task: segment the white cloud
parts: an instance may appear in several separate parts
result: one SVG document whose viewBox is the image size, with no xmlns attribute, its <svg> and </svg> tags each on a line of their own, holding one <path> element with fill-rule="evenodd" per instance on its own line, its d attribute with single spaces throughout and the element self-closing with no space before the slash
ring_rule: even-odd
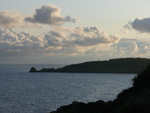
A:
<svg viewBox="0 0 150 113">
<path fill-rule="evenodd" d="M 81 46 L 93 46 L 101 44 L 107 44 L 116 43 L 118 42 L 120 38 L 118 36 L 114 35 L 109 35 L 102 31 L 97 27 L 78 27 L 74 28 L 71 28 L 73 29 L 69 28 L 64 30 L 62 30 L 62 32 L 58 32 L 57 30 L 58 35 L 60 33 L 61 35 L 61 39 L 63 39 L 63 42 L 66 44 L 74 46 L 74 45 Z"/>
<path fill-rule="evenodd" d="M 120 39 L 120 41 L 118 43 L 110 45 L 99 45 L 91 48 L 87 50 L 85 54 L 95 57 L 97 56 L 98 57 L 104 59 L 116 58 L 125 57 L 145 57 L 143 58 L 148 57 L 149 59 L 150 53 L 150 41 L 145 39 L 146 40 L 134 39 Z"/>
<path fill-rule="evenodd" d="M 58 56 L 81 56 L 90 56 L 102 58 L 125 57 L 132 57 L 137 56 L 141 57 L 144 56 L 149 56 L 150 54 L 150 41 L 146 40 L 134 39 L 121 39 L 117 36 L 113 35 L 109 35 L 99 29 L 100 28 L 94 27 L 78 27 L 76 28 L 68 28 L 60 29 L 59 31 L 56 29 L 49 32 L 40 36 L 22 32 L 18 33 L 14 31 L 11 29 L 4 28 L 0 28 L 0 57 L 13 56 L 15 57 L 20 56 L 25 56 L 29 57 L 30 56 L 34 57 L 41 56 L 47 56 L 51 55 Z"/>
<path fill-rule="evenodd" d="M 28 27 L 41 27 L 40 24 L 55 25 L 60 25 L 64 23 L 65 22 L 74 22 L 72 23 L 76 22 L 76 19 L 72 18 L 69 16 L 60 16 L 60 8 L 56 7 L 57 6 L 50 4 L 46 4 L 48 5 L 45 5 L 38 9 L 36 9 L 35 14 L 31 15 L 33 16 L 27 17 L 26 17 L 16 11 L 0 11 L 0 27 L 12 28 L 19 27 L 27 28 Z"/>
<path fill-rule="evenodd" d="M 112 46 L 114 47 L 116 52 L 121 55 L 129 55 L 136 54 L 137 53 L 139 48 L 138 47 L 137 42 L 135 40 L 125 39 L 121 39 L 119 43 Z"/>
<path fill-rule="evenodd" d="M 60 16 L 60 8 L 56 7 L 57 6 L 50 4 L 46 4 L 48 5 L 43 5 L 41 8 L 37 9 L 36 10 L 32 17 L 26 17 L 25 19 L 27 22 L 36 23 L 51 25 L 59 25 L 64 23 L 62 22 L 75 22 L 76 20 L 76 19 L 69 17 L 71 16 L 65 16 L 67 17 Z"/>
<path fill-rule="evenodd" d="M 26 33 L 19 33 L 15 32 L 11 29 L 4 28 L 0 28 L 0 49 L 1 55 L 19 55 L 17 54 L 21 55 L 25 55 L 26 53 L 30 53 L 34 52 L 33 53 L 39 50 L 40 49 L 44 48 L 45 45 L 43 39 L 40 39 L 40 37 Z"/>
<path fill-rule="evenodd" d="M 113 44 L 118 42 L 119 41 L 119 37 L 111 35 L 108 35 L 96 27 L 89 27 L 91 28 L 85 27 L 78 27 L 76 28 L 72 28 L 71 31 L 65 30 L 60 31 L 54 30 L 52 30 L 48 33 L 44 34 L 40 36 L 32 35 L 31 34 L 22 32 L 18 33 L 13 31 L 14 30 L 4 28 L 0 28 L 0 51 L 5 53 L 9 53 L 17 52 L 21 54 L 32 53 L 32 55 L 35 54 L 39 53 L 39 55 L 44 53 L 45 54 L 51 54 L 49 53 L 58 54 L 56 53 L 65 54 L 78 54 L 85 53 L 90 49 L 97 46 L 98 45 L 105 44 L 105 45 L 109 44 Z"/>
<path fill-rule="evenodd" d="M 138 39 L 121 39 L 118 44 L 116 44 L 112 45 L 112 46 L 115 51 L 114 53 L 118 55 L 118 56 L 131 57 L 135 57 L 133 56 L 138 57 L 148 57 L 150 54 L 150 41 L 145 39 L 144 40 Z"/>
<path fill-rule="evenodd" d="M 21 23 L 22 25 L 24 20 L 22 15 L 18 13 L 5 11 L 0 11 L 0 26 L 5 27 L 11 28 L 9 27 L 13 28 L 11 27 L 17 27 L 21 25 Z"/>
</svg>

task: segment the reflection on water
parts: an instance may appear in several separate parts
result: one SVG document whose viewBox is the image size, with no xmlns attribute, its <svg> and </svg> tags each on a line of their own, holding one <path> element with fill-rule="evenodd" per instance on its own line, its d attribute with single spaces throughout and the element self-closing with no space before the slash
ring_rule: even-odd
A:
<svg viewBox="0 0 150 113">
<path fill-rule="evenodd" d="M 0 65 L 0 113 L 46 113 L 57 109 L 59 106 L 69 104 L 73 101 L 91 102 L 92 101 L 103 100 L 107 101 L 109 100 L 113 100 L 120 91 L 131 86 L 132 84 L 132 78 L 136 75 L 134 74 L 99 74 L 81 73 L 83 74 L 77 73 L 28 73 L 30 67 L 35 66 L 35 67 L 40 69 L 43 67 L 54 67 L 54 66 L 55 65 Z M 56 65 L 55 66 L 55 67 L 61 67 L 61 66 Z"/>
</svg>

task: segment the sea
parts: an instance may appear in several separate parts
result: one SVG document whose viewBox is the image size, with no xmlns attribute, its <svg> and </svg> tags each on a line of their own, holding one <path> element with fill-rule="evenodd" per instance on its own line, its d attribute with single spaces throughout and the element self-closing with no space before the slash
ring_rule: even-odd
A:
<svg viewBox="0 0 150 113">
<path fill-rule="evenodd" d="M 45 68 L 53 68 L 51 67 L 58 68 L 63 66 L 65 65 L 43 64 L 0 64 L 0 113 L 48 113 L 55 110 L 61 106 L 67 105 L 72 103 L 74 101 L 84 102 L 86 103 L 90 102 L 94 102 L 98 100 L 103 100 L 105 101 L 114 100 L 121 91 L 128 88 L 132 86 L 132 79 L 137 75 L 135 74 L 125 74 L 91 73 L 29 73 L 30 67 L 34 67 L 38 69 Z"/>
</svg>

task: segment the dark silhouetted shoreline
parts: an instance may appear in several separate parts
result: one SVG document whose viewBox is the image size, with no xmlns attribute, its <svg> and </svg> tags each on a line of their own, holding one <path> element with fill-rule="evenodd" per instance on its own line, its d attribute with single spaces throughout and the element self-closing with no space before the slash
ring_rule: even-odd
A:
<svg viewBox="0 0 150 113">
<path fill-rule="evenodd" d="M 54 68 L 44 68 L 40 70 L 36 70 L 36 68 L 32 67 L 29 72 L 57 72 L 74 73 L 138 73 L 142 72 L 142 70 L 148 66 L 149 63 L 150 65 L 150 59 L 144 58 L 120 58 L 118 59 L 112 59 L 105 61 L 94 61 L 81 63 L 77 64 L 73 64 L 65 66 L 61 68 L 56 69 Z"/>
</svg>

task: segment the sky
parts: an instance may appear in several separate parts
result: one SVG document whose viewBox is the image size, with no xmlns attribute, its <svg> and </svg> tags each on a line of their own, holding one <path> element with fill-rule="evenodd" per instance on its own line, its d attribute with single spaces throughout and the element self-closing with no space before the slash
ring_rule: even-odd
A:
<svg viewBox="0 0 150 113">
<path fill-rule="evenodd" d="M 150 13 L 149 15 L 150 7 L 149 8 L 150 0 L 84 0 L 19 0 L 0 0 L 0 64 L 67 64 L 78 63 L 88 61 L 98 61 L 111 59 L 115 58 L 136 57 L 149 58 L 150 54 Z"/>
</svg>

